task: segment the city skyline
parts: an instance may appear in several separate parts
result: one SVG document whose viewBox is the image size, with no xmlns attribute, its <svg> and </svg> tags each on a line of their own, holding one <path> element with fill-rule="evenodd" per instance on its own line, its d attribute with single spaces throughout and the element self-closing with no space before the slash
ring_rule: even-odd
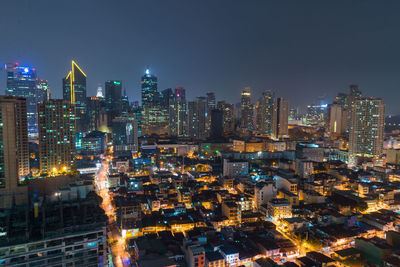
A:
<svg viewBox="0 0 400 267">
<path fill-rule="evenodd" d="M 0 262 L 1 266 L 198 267 L 391 266 L 400 266 L 400 105 L 396 102 L 399 97 L 400 41 L 400 1 L 352 0 L 321 1 L 215 0 L 192 1 L 164 0 L 135 1 L 79 0 L 12 0 L 0 4 L 0 66 Z"/>
<path fill-rule="evenodd" d="M 297 107 L 311 104 L 310 97 L 325 95 L 329 102 L 339 92 L 345 91 L 349 84 L 358 84 L 366 94 L 386 99 L 388 114 L 399 114 L 400 110 L 395 104 L 400 82 L 397 73 L 399 67 L 398 38 L 393 38 L 400 24 L 395 11 L 400 5 L 393 0 L 381 5 L 363 1 L 339 1 L 329 5 L 319 4 L 315 1 L 308 1 L 301 4 L 290 1 L 283 3 L 254 2 L 242 7 L 235 2 L 227 4 L 206 2 L 202 5 L 185 3 L 175 7 L 168 16 L 160 11 L 169 4 L 155 1 L 151 3 L 122 3 L 113 6 L 101 1 L 92 7 L 89 3 L 80 3 L 80 9 L 74 13 L 75 20 L 68 23 L 59 16 L 55 17 L 56 12 L 69 12 L 72 5 L 62 1 L 56 6 L 40 0 L 36 4 L 13 1 L 0 10 L 1 25 L 7 25 L 8 19 L 16 18 L 16 22 L 8 27 L 0 26 L 0 31 L 7 35 L 10 41 L 0 44 L 0 51 L 5 52 L 0 59 L 1 64 L 16 61 L 36 67 L 39 76 L 48 80 L 56 98 L 61 98 L 61 78 L 68 72 L 69 62 L 74 59 L 88 74 L 87 95 L 95 95 L 98 84 L 108 80 L 122 80 L 131 101 L 140 99 L 140 77 L 147 65 L 159 76 L 159 89 L 182 87 L 187 89 L 189 100 L 211 91 L 215 92 L 217 98 L 236 104 L 244 87 L 251 86 L 254 96 L 259 96 L 266 89 L 273 90 Z M 85 41 L 78 43 L 61 36 L 54 28 L 63 28 L 71 24 L 77 37 Z M 34 36 L 17 34 L 28 22 L 50 36 L 43 39 L 40 34 Z M 151 20 L 146 19 L 140 10 L 152 9 L 158 17 Z M 47 16 L 55 23 L 45 24 L 38 18 Z M 305 93 L 293 98 L 291 93 L 300 91 Z M 64 42 L 63 54 L 59 53 L 60 42 Z M 1 91 L 4 84 L 4 75 L 0 75 Z M 29 36 L 36 41 L 27 46 Z M 122 23 L 126 26 L 121 29 L 113 27 Z M 199 16 L 207 11 L 208 19 Z M 51 42 L 44 46 L 41 39 Z M 357 19 L 353 19 L 353 14 L 357 14 Z M 112 34 L 113 38 L 104 38 Z M 105 11 L 110 16 L 103 16 Z"/>
</svg>

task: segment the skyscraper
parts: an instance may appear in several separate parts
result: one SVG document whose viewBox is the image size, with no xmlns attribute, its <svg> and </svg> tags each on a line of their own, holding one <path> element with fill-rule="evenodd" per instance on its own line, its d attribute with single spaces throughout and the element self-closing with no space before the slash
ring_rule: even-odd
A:
<svg viewBox="0 0 400 267">
<path fill-rule="evenodd" d="M 207 105 L 207 101 L 205 97 L 197 97 L 194 101 L 188 102 L 188 136 L 197 139 L 205 139 L 206 137 L 206 125 Z"/>
<path fill-rule="evenodd" d="M 148 106 L 154 105 L 157 101 L 158 96 L 157 85 L 157 79 L 156 75 L 151 74 L 149 68 L 146 68 L 145 73 L 142 77 L 141 80 L 141 89 L 142 105 L 143 107 Z"/>
<path fill-rule="evenodd" d="M 88 121 L 89 123 L 88 128 L 88 132 L 93 132 L 91 131 L 99 130 L 101 125 L 100 122 L 100 115 L 101 111 L 105 104 L 104 102 L 105 102 L 104 98 L 94 97 L 88 97 L 87 102 L 87 111 L 89 120 Z"/>
<path fill-rule="evenodd" d="M 185 89 L 181 87 L 177 87 L 174 91 L 172 98 L 170 101 L 169 112 L 169 134 L 172 136 L 179 136 L 179 137 L 187 135 L 187 111 L 186 96 Z"/>
<path fill-rule="evenodd" d="M 382 153 L 383 145 L 385 114 L 385 106 L 383 103 L 382 99 L 364 98 L 358 98 L 354 100 L 351 113 L 351 117 L 349 141 L 349 152 L 351 156 L 379 157 Z"/>
<path fill-rule="evenodd" d="M 17 204 L 24 201 L 26 197 L 18 194 L 23 194 L 21 188 L 18 187 L 21 178 L 29 174 L 29 158 L 28 139 L 27 110 L 26 101 L 24 98 L 9 96 L 0 96 L 0 174 L 0 207 L 10 207 L 12 203 L 12 199 L 15 198 Z"/>
<path fill-rule="evenodd" d="M 271 90 L 267 90 L 262 93 L 261 99 L 260 97 L 257 110 L 257 131 L 261 134 L 268 135 L 272 135 L 273 131 L 273 113 L 274 99 L 274 95 L 272 91 Z"/>
<path fill-rule="evenodd" d="M 287 101 L 282 98 L 277 98 L 274 103 L 273 118 L 273 137 L 277 139 L 284 137 L 288 135 L 288 119 L 289 105 L 288 101 Z"/>
<path fill-rule="evenodd" d="M 172 103 L 174 94 L 172 89 L 168 88 L 157 94 L 158 94 L 158 99 L 154 104 L 148 105 L 142 107 L 141 120 L 138 120 L 139 130 L 142 135 L 149 135 L 153 134 L 162 135 L 168 135 L 169 131 L 169 113 L 170 103 Z"/>
<path fill-rule="evenodd" d="M 253 106 L 251 103 L 251 96 L 250 87 L 245 87 L 241 95 L 241 112 L 240 117 L 241 115 L 241 127 L 242 131 L 247 132 L 251 132 L 253 129 Z"/>
<path fill-rule="evenodd" d="M 312 105 L 308 105 L 307 108 L 307 112 L 306 116 L 307 120 L 307 123 L 313 125 L 323 125 L 326 121 L 326 116 L 328 104 L 314 104 Z"/>
<path fill-rule="evenodd" d="M 124 115 L 125 115 L 131 112 L 131 107 L 130 105 L 128 96 L 126 92 L 126 88 L 124 91 L 124 93 L 121 99 L 121 114 Z"/>
<path fill-rule="evenodd" d="M 207 109 L 209 113 L 211 110 L 216 108 L 216 100 L 214 92 L 207 92 Z"/>
<path fill-rule="evenodd" d="M 223 111 L 219 109 L 215 109 L 211 110 L 211 131 L 210 136 L 214 138 L 217 138 L 222 137 L 223 131 Z"/>
<path fill-rule="evenodd" d="M 105 92 L 106 106 L 106 110 L 108 114 L 108 126 L 110 127 L 114 118 L 121 115 L 122 111 L 122 85 L 121 81 L 114 80 L 110 80 L 105 82 Z"/>
<path fill-rule="evenodd" d="M 47 80 L 39 79 L 38 78 L 37 87 L 37 103 L 39 103 L 43 101 L 51 99 L 50 98 L 50 88 Z"/>
<path fill-rule="evenodd" d="M 76 136 L 75 119 L 75 106 L 68 101 L 57 99 L 59 100 L 49 100 L 39 104 L 39 143 L 40 165 L 40 171 L 43 173 L 51 174 L 55 175 L 59 173 L 69 173 L 76 170 L 76 165 L 75 158 L 76 154 L 75 141 Z"/>
<path fill-rule="evenodd" d="M 136 117 L 127 115 L 126 116 L 122 116 L 114 118 L 112 122 L 113 140 L 114 153 L 123 155 L 125 154 L 130 156 L 132 152 L 138 152 L 138 129 Z"/>
<path fill-rule="evenodd" d="M 142 123 L 140 129 L 142 135 L 150 135 L 154 134 L 161 135 L 168 135 L 169 131 L 169 111 L 168 107 L 161 105 L 156 105 L 154 106 L 149 106 L 143 107 L 142 111 L 140 114 L 140 118 Z M 137 121 L 140 122 L 140 120 Z"/>
<path fill-rule="evenodd" d="M 353 111 L 354 103 L 356 99 L 362 98 L 362 93 L 359 89 L 358 85 L 354 85 L 354 84 L 349 86 L 349 95 L 348 93 L 345 99 L 344 107 L 347 112 L 346 125 L 346 132 L 349 133 L 350 131 L 352 116 L 351 112 Z"/>
<path fill-rule="evenodd" d="M 346 117 L 347 115 L 344 109 L 344 107 L 338 104 L 331 104 L 333 105 L 329 105 L 327 113 L 327 131 L 331 137 L 332 137 L 343 134 L 345 132 L 346 128 L 346 122 L 347 118 Z"/>
<path fill-rule="evenodd" d="M 87 96 L 86 87 L 86 74 L 82 70 L 76 63 L 74 60 L 71 64 L 71 69 L 65 78 L 63 78 L 63 99 L 73 104 L 76 110 L 76 131 L 82 133 L 87 131 L 88 122 L 87 111 L 86 94 Z"/>
<path fill-rule="evenodd" d="M 208 92 L 206 95 L 207 98 L 205 99 L 207 100 L 206 107 L 206 130 L 208 135 L 210 134 L 211 122 L 211 110 L 215 109 L 216 107 L 216 100 L 214 92 Z"/>
<path fill-rule="evenodd" d="M 222 112 L 223 116 L 223 131 L 224 135 L 229 135 L 233 133 L 234 131 L 235 126 L 234 109 L 234 105 L 232 104 L 230 104 L 224 101 L 219 101 L 218 104 L 218 110 L 219 108 Z"/>
<path fill-rule="evenodd" d="M 47 92 L 43 91 L 48 89 L 48 84 L 46 88 L 44 82 L 40 84 L 37 76 L 36 69 L 28 66 L 22 66 L 17 63 L 11 63 L 7 64 L 5 69 L 7 74 L 7 83 L 6 94 L 8 95 L 22 97 L 26 98 L 27 102 L 27 108 L 28 126 L 29 136 L 33 137 L 37 137 L 38 128 L 37 125 L 37 104 L 46 99 Z"/>
</svg>

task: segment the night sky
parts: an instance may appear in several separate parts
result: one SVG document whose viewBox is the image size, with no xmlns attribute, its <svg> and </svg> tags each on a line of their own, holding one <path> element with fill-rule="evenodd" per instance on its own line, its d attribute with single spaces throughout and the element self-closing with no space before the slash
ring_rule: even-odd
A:
<svg viewBox="0 0 400 267">
<path fill-rule="evenodd" d="M 147 64 L 159 76 L 159 90 L 171 87 L 184 86 L 187 90 L 188 99 L 203 95 L 208 91 L 214 91 L 218 100 L 239 101 L 243 86 L 251 86 L 254 100 L 266 89 L 274 89 L 277 95 L 287 98 L 293 106 L 301 106 L 315 102 L 318 96 L 324 96 L 330 102 L 339 90 L 347 92 L 349 83 L 358 83 L 365 96 L 384 97 L 388 113 L 400 113 L 400 1 L 337 0 L 333 1 L 281 0 L 237 0 L 161 0 L 157 1 L 145 0 L 14 0 L 10 1 L 0 0 L 0 64 L 16 61 L 37 67 L 39 78 L 49 79 L 53 97 L 62 97 L 61 80 L 70 68 L 70 62 L 73 58 L 88 75 L 88 95 L 94 95 L 98 84 L 110 79 L 122 80 L 131 101 L 140 100 L 140 78 Z M 5 74 L 2 70 L 0 77 L 1 94 L 5 92 Z"/>
</svg>

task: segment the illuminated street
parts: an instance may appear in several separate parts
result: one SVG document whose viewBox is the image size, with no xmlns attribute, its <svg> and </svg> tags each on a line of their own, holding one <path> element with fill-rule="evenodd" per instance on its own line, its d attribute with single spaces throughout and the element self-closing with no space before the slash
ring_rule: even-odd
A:
<svg viewBox="0 0 400 267">
<path fill-rule="evenodd" d="M 116 218 L 114 213 L 115 209 L 112 204 L 112 197 L 110 196 L 107 184 L 108 177 L 108 173 L 109 165 L 108 160 L 104 160 L 101 168 L 98 172 L 96 176 L 96 185 L 97 193 L 103 200 L 101 207 L 102 207 L 108 217 L 109 226 L 109 230 L 108 235 L 111 247 L 112 256 L 114 264 L 119 267 L 126 266 L 130 266 L 130 262 L 129 255 L 126 250 L 126 244 L 124 239 L 121 235 L 118 229 L 115 225 Z"/>
</svg>

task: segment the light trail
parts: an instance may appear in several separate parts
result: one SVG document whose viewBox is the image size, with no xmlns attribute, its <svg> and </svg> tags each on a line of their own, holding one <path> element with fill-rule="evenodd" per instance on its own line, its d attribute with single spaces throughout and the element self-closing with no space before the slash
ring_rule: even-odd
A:
<svg viewBox="0 0 400 267">
<path fill-rule="evenodd" d="M 102 162 L 102 165 L 100 169 L 97 173 L 95 178 L 96 180 L 96 192 L 103 200 L 101 206 L 108 218 L 109 226 L 108 232 L 109 240 L 111 240 L 111 253 L 113 257 L 114 262 L 117 267 L 121 267 L 130 266 L 130 258 L 128 253 L 126 250 L 126 243 L 119 230 L 115 225 L 116 220 L 115 211 L 116 210 L 112 203 L 112 197 L 107 186 L 108 178 L 109 165 L 109 161 L 107 159 Z"/>
</svg>

